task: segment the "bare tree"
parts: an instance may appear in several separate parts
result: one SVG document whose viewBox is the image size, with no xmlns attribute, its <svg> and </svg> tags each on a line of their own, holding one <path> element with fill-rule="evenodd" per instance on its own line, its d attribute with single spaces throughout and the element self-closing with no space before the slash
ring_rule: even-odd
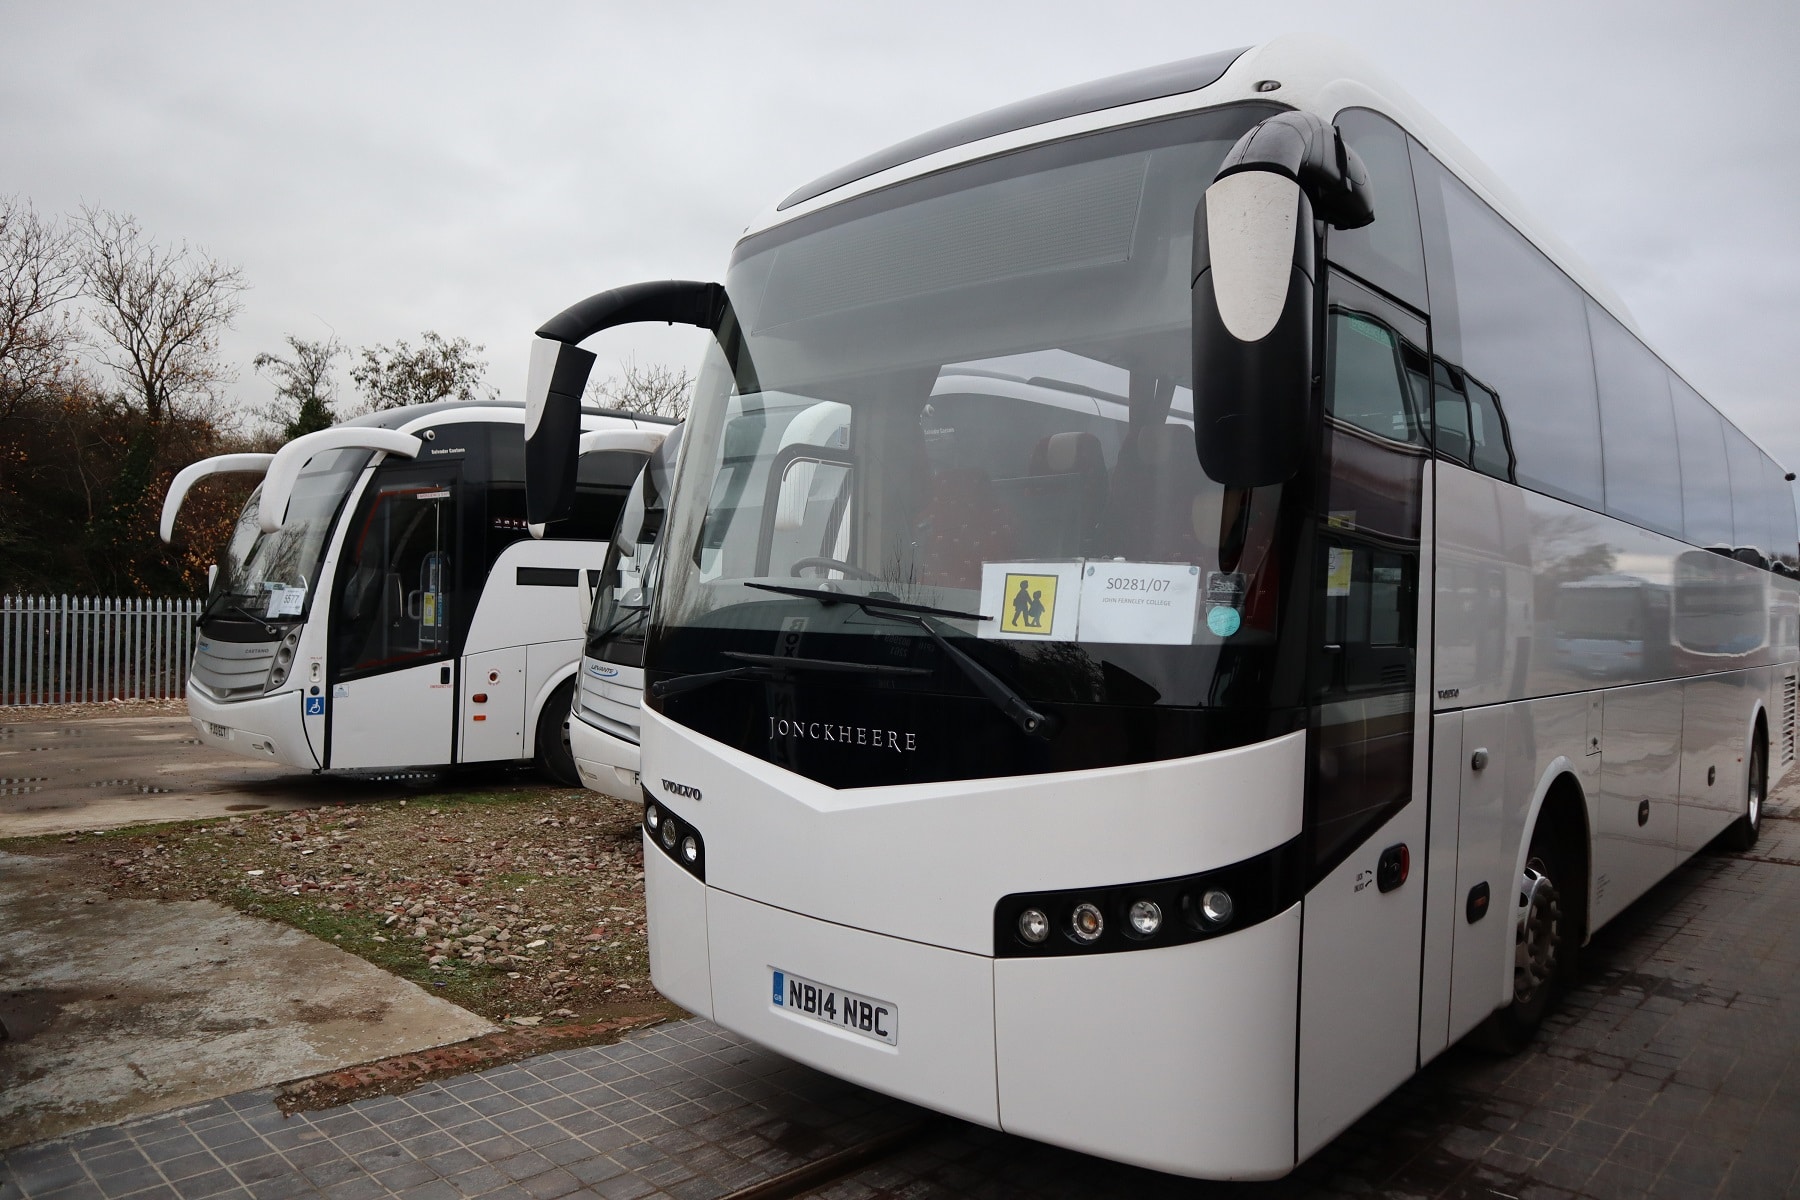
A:
<svg viewBox="0 0 1800 1200">
<path fill-rule="evenodd" d="M 479 355 L 485 348 L 460 337 L 447 340 L 434 331 L 426 331 L 417 350 L 403 340 L 397 340 L 391 348 L 385 345 L 360 348 L 360 363 L 349 372 L 364 397 L 366 412 L 446 400 L 470 402 L 491 399 L 498 393 L 482 382 L 488 365 Z"/>
<path fill-rule="evenodd" d="M 621 374 L 588 384 L 584 400 L 633 412 L 685 420 L 692 402 L 694 379 L 685 369 L 678 369 L 659 363 L 640 365 L 634 357 L 622 364 Z"/>
<path fill-rule="evenodd" d="M 278 399 L 260 414 L 281 429 L 281 436 L 284 441 L 334 425 L 338 419 L 333 409 L 337 396 L 337 382 L 333 372 L 333 362 L 347 351 L 335 336 L 324 341 L 309 341 L 290 334 L 284 337 L 293 355 L 287 358 L 267 352 L 258 353 L 252 361 L 257 373 L 266 373 L 276 385 Z"/>
<path fill-rule="evenodd" d="M 43 220 L 29 203 L 16 197 L 0 197 L 0 417 L 12 411 L 25 396 L 53 379 L 68 366 L 78 333 L 66 303 L 78 293 L 80 281 L 72 252 L 72 234 L 54 222 Z"/>
<path fill-rule="evenodd" d="M 117 374 L 154 428 L 184 403 L 212 401 L 218 386 L 233 377 L 217 358 L 219 331 L 230 326 L 240 307 L 239 294 L 248 287 L 241 270 L 183 242 L 170 249 L 144 234 L 135 217 L 85 205 L 76 221 L 79 266 L 84 293 L 94 304 L 92 323 L 98 333 L 91 344 L 103 362 Z"/>
</svg>

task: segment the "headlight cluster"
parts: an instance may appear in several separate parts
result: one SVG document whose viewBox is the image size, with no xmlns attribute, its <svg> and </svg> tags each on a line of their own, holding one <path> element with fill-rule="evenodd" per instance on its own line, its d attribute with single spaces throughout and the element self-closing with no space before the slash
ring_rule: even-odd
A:
<svg viewBox="0 0 1800 1200">
<path fill-rule="evenodd" d="M 666 806 L 646 789 L 644 793 L 644 809 L 643 826 L 651 842 L 684 869 L 701 880 L 705 880 L 705 853 L 703 837 L 694 826 L 669 811 Z"/>
<path fill-rule="evenodd" d="M 283 685 L 292 669 L 298 644 L 303 627 L 295 626 L 283 637 L 277 648 L 265 688 L 265 692 L 272 692 Z"/>
<path fill-rule="evenodd" d="M 1178 945 L 1225 934 L 1262 922 L 1301 899 L 1298 839 L 1243 862 L 1189 876 L 1118 886 L 1008 895 L 995 909 L 995 952 L 998 957 L 1045 956 L 1111 952 Z"/>
</svg>

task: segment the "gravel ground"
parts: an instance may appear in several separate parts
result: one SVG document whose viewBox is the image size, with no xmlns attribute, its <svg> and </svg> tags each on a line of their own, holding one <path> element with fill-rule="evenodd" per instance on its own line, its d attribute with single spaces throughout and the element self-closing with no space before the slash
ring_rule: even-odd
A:
<svg viewBox="0 0 1800 1200">
<path fill-rule="evenodd" d="M 8 850 L 61 857 L 116 895 L 135 898 L 208 897 L 249 913 L 302 928 L 497 1022 L 528 1026 L 680 1013 L 649 985 L 638 803 L 593 794 L 526 785 L 475 794 L 418 795 L 391 801 L 8 842 Z"/>
</svg>

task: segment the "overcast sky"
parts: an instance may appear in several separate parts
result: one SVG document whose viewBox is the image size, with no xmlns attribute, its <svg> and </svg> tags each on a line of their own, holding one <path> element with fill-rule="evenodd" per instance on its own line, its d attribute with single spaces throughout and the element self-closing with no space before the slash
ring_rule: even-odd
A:
<svg viewBox="0 0 1800 1200">
<path fill-rule="evenodd" d="M 253 287 L 224 346 L 240 404 L 266 404 L 273 391 L 248 365 L 289 333 L 368 346 L 435 330 L 486 345 L 490 382 L 510 397 L 522 393 L 528 340 L 541 321 L 588 293 L 644 278 L 720 278 L 734 238 L 769 202 L 825 171 L 911 135 L 996 105 L 1093 78 L 1302 30 L 1336 35 L 1377 62 L 1443 120 L 1616 289 L 1663 356 L 1787 466 L 1800 468 L 1793 389 L 1800 370 L 1800 8 L 1793 0 L 1607 3 L 1291 2 L 1131 4 L 1108 0 L 875 4 L 145 4 L 0 1 L 0 194 L 19 194 L 50 214 L 88 202 L 132 213 L 158 238 L 191 241 L 242 267 Z M 594 340 L 602 376 L 628 355 L 692 366 L 697 333 L 638 327 Z"/>
</svg>

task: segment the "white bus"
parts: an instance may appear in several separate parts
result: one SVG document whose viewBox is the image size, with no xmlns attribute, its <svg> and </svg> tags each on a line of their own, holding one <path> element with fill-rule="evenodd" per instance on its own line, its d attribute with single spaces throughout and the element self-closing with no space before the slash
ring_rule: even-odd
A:
<svg viewBox="0 0 1800 1200">
<path fill-rule="evenodd" d="M 590 618 L 586 631 L 569 730 L 570 744 L 580 781 L 590 789 L 617 796 L 632 796 L 639 787 L 639 730 L 642 692 L 644 633 L 658 564 L 655 555 L 679 447 L 681 426 L 677 425 L 651 456 L 640 473 L 619 516 L 596 579 Z"/>
<path fill-rule="evenodd" d="M 228 455 L 196 462 L 176 475 L 165 498 L 160 533 L 169 541 L 184 497 L 199 478 L 228 471 L 263 474 L 212 577 L 187 684 L 188 709 L 202 740 L 238 754 L 312 770 L 366 769 L 532 760 L 556 783 L 579 783 L 565 734 L 586 613 L 581 576 L 601 555 L 630 483 L 668 422 L 588 408 L 577 414 L 589 446 L 574 482 L 574 439 L 540 469 L 564 480 L 566 512 L 551 515 L 546 540 L 532 540 L 525 517 L 523 404 L 426 404 L 389 410 L 294 439 L 272 455 Z M 602 453 L 593 439 L 612 439 L 611 451 Z"/>
<path fill-rule="evenodd" d="M 1536 225 L 1454 138 L 1395 87 L 1326 44 L 1291 38 L 1080 86 L 931 132 L 797 189 L 749 227 L 721 284 L 652 284 L 601 294 L 540 330 L 539 379 L 581 368 L 580 338 L 626 319 L 686 320 L 715 332 L 685 435 L 646 642 L 642 758 L 652 978 L 671 1000 L 797 1060 L 968 1121 L 1192 1177 L 1267 1178 L 1287 1173 L 1446 1047 L 1479 1028 L 1514 1046 L 1531 1035 L 1594 931 L 1718 834 L 1754 839 L 1763 795 L 1794 760 L 1796 516 L 1786 473 L 1641 343 L 1622 304 Z M 1670 587 L 1667 649 L 1596 677 L 1556 647 L 1571 583 L 1627 574 Z M 998 375 L 1097 401 L 1092 417 L 992 386 L 944 396 L 939 380 Z M 842 448 L 785 439 L 788 422 L 827 401 L 849 409 Z M 805 493 L 804 515 L 777 520 L 788 484 Z"/>
</svg>

